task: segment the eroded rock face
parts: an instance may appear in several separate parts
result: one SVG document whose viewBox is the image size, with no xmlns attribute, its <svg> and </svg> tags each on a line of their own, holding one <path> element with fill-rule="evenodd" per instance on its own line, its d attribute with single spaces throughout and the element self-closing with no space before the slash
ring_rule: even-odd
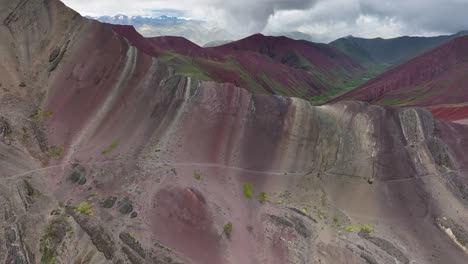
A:
<svg viewBox="0 0 468 264">
<path fill-rule="evenodd" d="M 74 184 L 82 185 L 86 184 L 87 179 L 86 178 L 86 169 L 82 166 L 80 164 L 74 163 L 76 164 L 73 164 L 69 173 L 68 178 L 69 181 Z"/>
<path fill-rule="evenodd" d="M 409 109 L 401 112 L 400 115 L 400 119 L 402 126 L 403 133 L 408 144 L 413 145 L 419 144 L 425 140 L 431 138 L 434 133 L 434 121 L 431 113 L 426 110 L 418 109 Z"/>
<path fill-rule="evenodd" d="M 116 244 L 114 240 L 107 230 L 105 230 L 103 226 L 98 222 L 90 217 L 84 214 L 77 213 L 72 210 L 67 210 L 73 217 L 73 218 L 83 230 L 87 233 L 91 240 L 95 248 L 103 254 L 107 260 L 112 260 L 114 257 L 117 250 Z"/>
<path fill-rule="evenodd" d="M 50 263 L 55 262 L 55 257 L 60 253 L 56 251 L 58 251 L 64 240 L 66 235 L 69 230 L 67 219 L 63 217 L 57 217 L 53 218 L 46 228 L 40 242 L 41 263 Z"/>
<path fill-rule="evenodd" d="M 359 231 L 359 236 L 369 241 L 390 256 L 390 259 L 394 259 L 400 263 L 409 264 L 410 260 L 406 256 L 401 250 L 390 242 L 386 240 L 372 235 L 367 232 L 363 231 Z"/>
<path fill-rule="evenodd" d="M 126 197 L 119 201 L 117 203 L 118 210 L 121 214 L 125 215 L 130 214 L 133 210 L 133 208 L 131 200 L 127 197 Z"/>
<path fill-rule="evenodd" d="M 20 71 L 22 77 L 4 75 L 17 89 L 18 79 L 24 80 L 37 102 L 21 97 L 13 103 L 0 96 L 0 111 L 17 114 L 14 129 L 32 130 L 31 110 L 38 106 L 54 114 L 42 121 L 36 129 L 41 140 L 26 140 L 22 134 L 10 133 L 15 145 L 0 144 L 0 211 L 2 218 L 0 262 L 37 263 L 54 255 L 59 263 L 180 263 L 226 264 L 342 263 L 391 263 L 396 259 L 402 263 L 466 263 L 466 255 L 442 228 L 449 228 L 463 242 L 466 210 L 466 183 L 468 163 L 463 150 L 467 141 L 468 128 L 435 120 L 424 110 L 381 107 L 358 102 L 349 102 L 315 107 L 300 99 L 255 95 L 234 85 L 200 81 L 186 76 L 175 76 L 164 63 L 129 44 L 137 39 L 127 40 L 115 33 L 110 26 L 84 20 L 57 1 L 28 0 L 7 3 L 8 11 L 0 10 L 0 16 L 8 18 L 5 25 L 16 38 L 3 37 L 22 49 L 8 51 L 22 60 L 17 65 L 1 61 L 0 65 L 8 69 L 0 74 Z M 55 159 L 38 160 L 33 150 L 63 145 L 64 153 Z M 32 74 L 27 65 L 32 61 L 42 64 Z M 37 27 L 47 34 L 34 34 L 30 22 L 35 20 Z M 5 123 L 0 122 L 2 137 L 7 130 Z M 53 71 L 49 73 L 48 66 L 59 59 Z M 428 221 L 445 217 L 451 221 Z M 40 238 L 47 242 L 41 250 Z M 34 96 L 47 91 L 44 97 Z"/>
<path fill-rule="evenodd" d="M 7 136 L 10 136 L 12 132 L 10 125 L 7 119 L 1 116 L 0 117 L 0 138 L 1 136 L 4 140 Z"/>
</svg>

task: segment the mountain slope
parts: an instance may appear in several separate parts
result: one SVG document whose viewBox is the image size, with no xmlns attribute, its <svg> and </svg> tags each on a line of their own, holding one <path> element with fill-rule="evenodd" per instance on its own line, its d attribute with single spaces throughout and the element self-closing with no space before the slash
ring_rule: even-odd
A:
<svg viewBox="0 0 468 264">
<path fill-rule="evenodd" d="M 453 119 L 444 116 L 442 109 L 456 107 L 457 109 L 457 119 L 463 119 L 468 118 L 468 114 L 462 114 L 463 106 L 467 104 L 468 100 L 467 86 L 468 80 L 468 36 L 463 36 L 455 39 L 398 67 L 385 73 L 337 99 L 338 100 L 361 100 L 373 103 L 385 105 L 414 106 L 420 106 L 432 108 L 437 108 L 438 116 Z"/>
<path fill-rule="evenodd" d="M 464 153 L 468 146 L 467 127 L 433 119 L 429 112 L 419 109 L 402 109 L 352 102 L 316 107 L 301 99 L 254 94 L 228 83 L 220 84 L 177 74 L 157 56 L 148 54 L 155 47 L 137 48 L 138 40 L 124 38 L 110 25 L 83 19 L 56 0 L 7 0 L 0 14 L 1 77 L 0 110 L 0 221 L 0 260 L 5 263 L 191 263 L 195 264 L 374 263 L 446 263 L 461 264 L 466 262 L 466 218 L 468 157 Z"/>
<path fill-rule="evenodd" d="M 390 67 L 398 65 L 426 52 L 451 40 L 457 37 L 465 35 L 468 33 L 463 31 L 456 34 L 443 36 L 431 37 L 411 37 L 407 36 L 389 39 L 376 38 L 372 39 L 359 38 L 351 36 L 343 38 L 341 38 L 330 43 L 333 46 L 337 48 L 360 63 L 370 68 L 375 68 L 381 72 Z"/>
<path fill-rule="evenodd" d="M 131 26 L 112 25 L 113 29 L 118 33 L 127 38 L 136 46 L 150 55 L 157 56 L 176 69 L 176 71 L 193 77 L 220 82 L 226 82 L 248 88 L 250 92 L 291 96 L 314 100 L 322 100 L 331 94 L 354 87 L 362 82 L 366 72 L 361 66 L 342 53 L 327 45 L 289 39 L 284 37 L 269 37 L 258 34 L 239 41 L 213 48 L 202 48 L 183 38 L 177 37 L 166 37 L 144 38 Z"/>
</svg>

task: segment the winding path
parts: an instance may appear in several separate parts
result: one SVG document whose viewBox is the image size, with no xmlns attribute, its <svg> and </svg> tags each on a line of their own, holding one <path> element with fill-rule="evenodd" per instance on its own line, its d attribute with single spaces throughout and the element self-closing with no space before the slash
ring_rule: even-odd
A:
<svg viewBox="0 0 468 264">
<path fill-rule="evenodd" d="M 45 171 L 49 169 L 58 168 L 69 165 L 76 164 L 86 165 L 103 164 L 109 164 L 126 161 L 127 162 L 132 161 L 136 163 L 136 164 L 141 163 L 154 165 L 159 166 L 186 167 L 199 167 L 216 168 L 232 170 L 243 172 L 252 173 L 271 175 L 304 175 L 310 173 L 310 171 L 295 172 L 281 171 L 268 171 L 254 170 L 233 166 L 229 166 L 220 164 L 212 163 L 202 163 L 180 162 L 153 162 L 145 160 L 137 159 L 133 160 L 125 159 L 119 159 L 115 160 L 102 161 L 88 162 L 68 162 L 40 168 L 25 172 L 5 177 L 0 179 L 0 181 L 5 180 L 10 180 L 19 178 L 35 172 Z"/>
</svg>

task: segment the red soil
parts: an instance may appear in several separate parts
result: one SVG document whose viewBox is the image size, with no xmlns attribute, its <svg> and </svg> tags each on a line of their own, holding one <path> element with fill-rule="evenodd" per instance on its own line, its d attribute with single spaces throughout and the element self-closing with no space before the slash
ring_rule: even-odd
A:
<svg viewBox="0 0 468 264">
<path fill-rule="evenodd" d="M 337 68 L 343 67 L 350 70 L 359 69 L 359 70 L 363 69 L 360 65 L 352 61 L 353 60 L 334 48 L 328 45 L 290 39 L 286 37 L 279 37 L 265 36 L 261 34 L 257 34 L 241 40 L 223 45 L 218 47 L 208 48 L 211 50 L 219 51 L 224 54 L 230 54 L 243 51 L 250 51 L 266 55 L 273 58 L 281 58 L 293 52 L 297 52 L 315 64 L 328 69 L 336 67 Z"/>
<path fill-rule="evenodd" d="M 468 119 L 468 106 L 461 106 L 457 107 L 437 107 L 430 109 L 434 116 L 438 118 L 443 120 L 454 121 L 459 120 Z"/>
</svg>

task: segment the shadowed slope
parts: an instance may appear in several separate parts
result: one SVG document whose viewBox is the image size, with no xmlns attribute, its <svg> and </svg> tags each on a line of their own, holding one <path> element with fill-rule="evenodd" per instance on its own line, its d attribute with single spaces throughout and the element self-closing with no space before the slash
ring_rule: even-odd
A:
<svg viewBox="0 0 468 264">
<path fill-rule="evenodd" d="M 356 61 L 367 67 L 377 67 L 383 69 L 401 64 L 434 48 L 460 36 L 466 35 L 468 32 L 463 31 L 453 35 L 430 37 L 415 37 L 405 36 L 396 38 L 388 39 L 377 38 L 373 39 L 367 39 L 350 36 L 333 41 L 330 44 L 348 55 Z"/>
</svg>

